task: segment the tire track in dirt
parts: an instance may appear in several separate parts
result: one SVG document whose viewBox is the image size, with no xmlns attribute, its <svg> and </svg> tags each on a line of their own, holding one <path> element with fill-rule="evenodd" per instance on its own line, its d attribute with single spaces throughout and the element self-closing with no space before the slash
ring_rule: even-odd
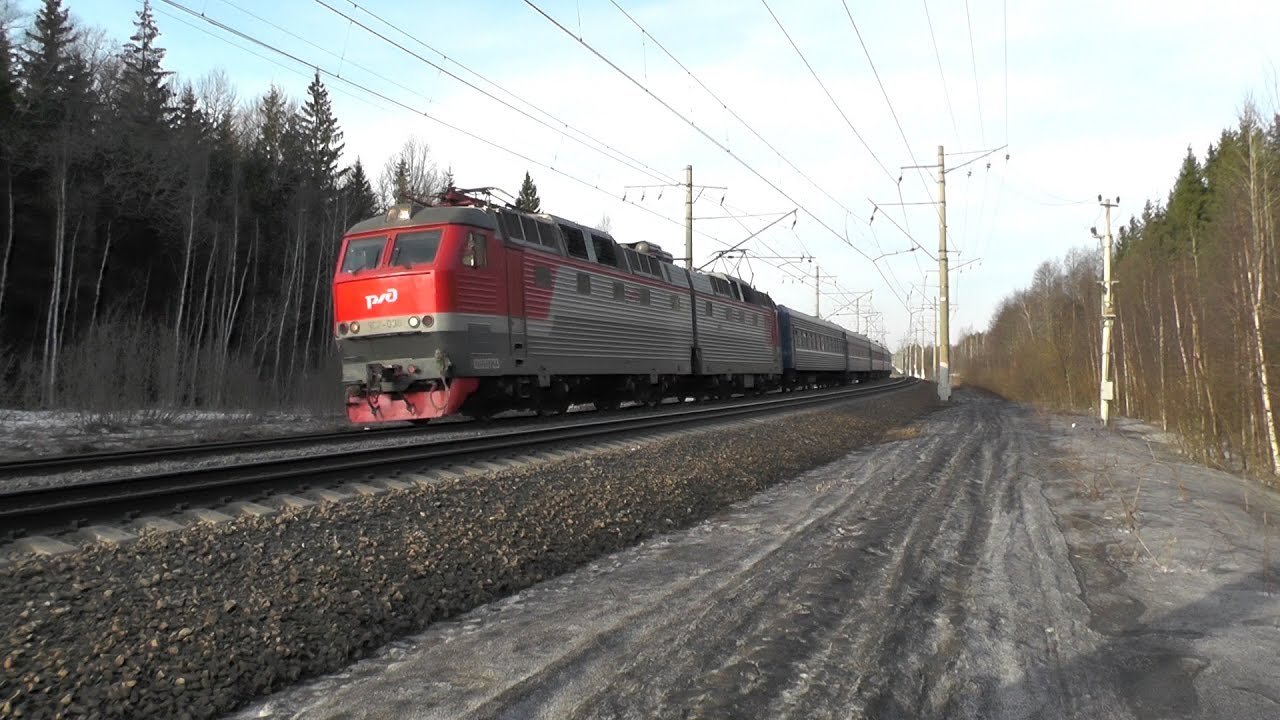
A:
<svg viewBox="0 0 1280 720">
<path fill-rule="evenodd" d="M 1133 717 L 1112 650 L 1091 623 L 1069 547 L 1044 489 L 1054 475 L 1055 452 L 1031 412 L 979 393 L 961 393 L 948 408 L 923 420 L 913 436 L 868 449 L 759 494 L 699 526 L 653 540 L 527 591 L 432 634 L 428 647 L 391 667 L 375 717 L 462 718 L 981 718 L 1086 717 L 1118 720 Z M 355 695 L 339 703 L 353 711 Z"/>
<path fill-rule="evenodd" d="M 712 574 L 712 583 L 685 587 L 656 606 L 516 684 L 478 709 L 477 717 L 515 717 L 539 714 L 588 717 L 637 715 L 742 716 L 770 706 L 766 715 L 803 717 L 844 716 L 864 704 L 873 717 L 905 707 L 916 716 L 947 707 L 948 689 L 901 682 L 904 677 L 948 678 L 957 627 L 965 620 L 964 592 L 988 528 L 988 509 L 1002 490 L 995 462 L 1011 444 L 1007 437 L 992 438 L 982 422 L 940 422 L 920 440 L 877 450 L 850 480 L 854 489 L 834 506 L 791 530 L 779 545 L 728 575 Z M 1001 427 L 989 416 L 985 425 Z M 600 667 L 602 655 L 614 658 Z"/>
</svg>

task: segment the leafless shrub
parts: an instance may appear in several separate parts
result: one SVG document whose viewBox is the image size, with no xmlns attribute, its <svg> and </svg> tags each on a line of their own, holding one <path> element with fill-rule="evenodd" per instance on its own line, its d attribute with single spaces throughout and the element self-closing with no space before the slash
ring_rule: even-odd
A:
<svg viewBox="0 0 1280 720">
<path fill-rule="evenodd" d="M 218 357 L 218 350 L 211 345 L 188 349 L 174 342 L 172 328 L 139 319 L 111 316 L 101 321 L 64 347 L 60 362 L 59 406 L 77 413 L 77 426 L 90 433 L 116 432 L 125 427 L 172 427 L 186 410 L 225 410 L 260 415 L 283 408 L 296 408 L 310 414 L 335 414 L 340 408 L 338 358 L 327 358 L 322 369 L 297 374 L 284 386 L 276 386 L 262 378 L 257 368 L 248 359 Z M 175 361 L 175 346 L 180 358 Z"/>
</svg>

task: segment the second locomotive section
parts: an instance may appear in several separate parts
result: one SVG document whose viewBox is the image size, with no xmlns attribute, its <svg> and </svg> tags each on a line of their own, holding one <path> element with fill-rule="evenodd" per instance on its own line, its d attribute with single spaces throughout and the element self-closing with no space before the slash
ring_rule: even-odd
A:
<svg viewBox="0 0 1280 720">
<path fill-rule="evenodd" d="M 554 216 L 493 207 L 452 190 L 435 207 L 395 206 L 386 214 L 358 224 L 347 233 L 334 281 L 335 331 L 341 350 L 349 420 L 360 423 L 427 419 L 460 413 L 478 417 L 516 408 L 559 413 L 575 402 L 610 408 L 628 400 L 655 404 L 668 397 L 697 398 L 761 391 L 787 384 L 815 384 L 888 374 L 887 351 L 838 326 L 791 311 L 780 310 L 769 297 L 738 278 L 677 268 L 669 255 L 650 243 L 618 244 L 610 234 Z M 824 344 L 818 355 L 807 348 L 811 328 L 840 337 L 840 346 Z M 871 349 L 883 352 L 883 368 L 875 365 Z M 828 356 L 839 353 L 844 362 L 834 365 Z"/>
</svg>

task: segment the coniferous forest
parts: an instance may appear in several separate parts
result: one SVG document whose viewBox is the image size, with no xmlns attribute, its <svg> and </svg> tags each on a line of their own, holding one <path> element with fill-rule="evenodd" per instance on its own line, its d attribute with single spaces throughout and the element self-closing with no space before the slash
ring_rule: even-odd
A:
<svg viewBox="0 0 1280 720">
<path fill-rule="evenodd" d="M 1280 444 L 1275 417 L 1280 351 L 1280 240 L 1277 236 L 1277 217 L 1280 212 L 1280 116 L 1267 117 L 1247 106 L 1236 126 L 1224 131 L 1201 158 L 1189 149 L 1166 201 L 1146 204 L 1139 213 L 1117 228 L 1114 265 L 1116 315 L 1113 352 L 1116 414 L 1150 420 L 1177 434 L 1187 450 L 1206 462 L 1273 478 L 1280 469 Z M 1070 252 L 1061 262 L 1046 262 L 1036 272 L 1031 286 L 1006 299 L 994 315 L 988 331 L 959 338 L 955 363 L 966 380 L 1010 397 L 1062 408 L 1097 409 L 1099 402 L 1101 253 L 1093 248 Z"/>
<path fill-rule="evenodd" d="M 302 404 L 337 409 L 328 287 L 339 237 L 355 221 L 372 215 L 399 191 L 427 197 L 441 181 L 424 142 L 410 139 L 374 178 L 359 161 L 342 167 L 343 134 L 318 74 L 299 101 L 274 88 L 261 97 L 242 98 L 222 73 L 188 81 L 165 70 L 163 36 L 147 3 L 136 15 L 134 35 L 123 43 L 74 24 L 62 0 L 45 0 L 32 18 L 20 18 L 24 31 L 0 28 L 0 294 L 0 406 L 118 409 L 145 407 L 268 408 Z"/>
</svg>

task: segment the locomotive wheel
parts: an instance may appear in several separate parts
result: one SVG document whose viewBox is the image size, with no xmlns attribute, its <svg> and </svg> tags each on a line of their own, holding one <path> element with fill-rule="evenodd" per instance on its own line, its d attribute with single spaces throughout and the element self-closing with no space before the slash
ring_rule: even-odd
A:
<svg viewBox="0 0 1280 720">
<path fill-rule="evenodd" d="M 619 409 L 621 405 L 621 399 L 615 395 L 606 395 L 594 400 L 593 403 L 597 410 L 606 411 L 611 411 Z"/>
</svg>

